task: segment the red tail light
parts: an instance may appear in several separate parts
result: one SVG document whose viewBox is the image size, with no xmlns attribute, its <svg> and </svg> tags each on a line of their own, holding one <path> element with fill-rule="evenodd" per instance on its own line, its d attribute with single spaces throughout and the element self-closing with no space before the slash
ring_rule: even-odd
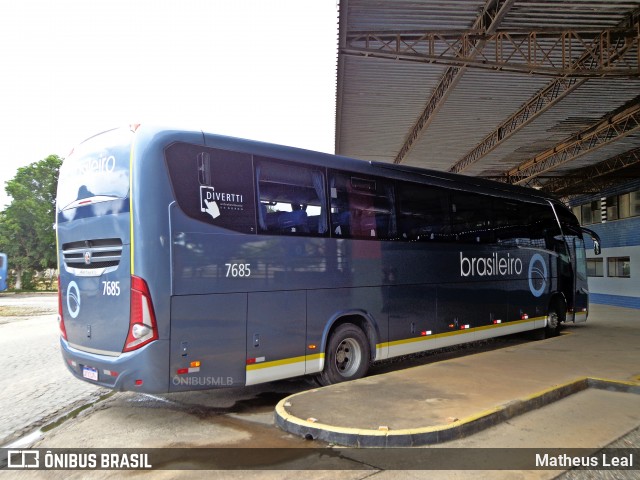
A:
<svg viewBox="0 0 640 480">
<path fill-rule="evenodd" d="M 63 310 L 62 295 L 60 283 L 60 276 L 57 277 L 58 291 L 58 320 L 60 331 L 61 336 L 67 341 L 67 335 L 63 317 Z"/>
<path fill-rule="evenodd" d="M 124 345 L 123 352 L 133 351 L 159 338 L 153 305 L 148 287 L 144 280 L 135 276 L 131 276 L 131 283 L 130 324 L 128 335 Z"/>
</svg>

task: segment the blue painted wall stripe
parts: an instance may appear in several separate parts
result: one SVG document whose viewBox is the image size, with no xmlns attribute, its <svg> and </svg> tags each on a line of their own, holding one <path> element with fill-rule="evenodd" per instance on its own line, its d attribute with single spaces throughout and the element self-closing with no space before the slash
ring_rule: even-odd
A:
<svg viewBox="0 0 640 480">
<path fill-rule="evenodd" d="M 601 304 L 615 306 L 638 309 L 640 309 L 640 297 L 633 297 L 613 295 L 593 293 L 591 293 L 589 297 L 591 303 Z"/>
<path fill-rule="evenodd" d="M 588 225 L 588 227 L 596 232 L 601 238 L 603 248 L 610 248 L 630 246 L 636 246 L 640 245 L 640 217 L 632 217 L 626 219 L 606 222 L 600 224 Z M 591 240 L 587 236 L 586 240 L 587 248 L 592 248 Z"/>
</svg>

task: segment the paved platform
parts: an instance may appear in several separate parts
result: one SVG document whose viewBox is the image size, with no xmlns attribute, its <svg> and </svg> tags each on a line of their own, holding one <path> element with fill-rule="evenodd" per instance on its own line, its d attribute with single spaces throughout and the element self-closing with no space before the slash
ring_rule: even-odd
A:
<svg viewBox="0 0 640 480">
<path fill-rule="evenodd" d="M 595 390 L 617 392 L 622 395 L 611 395 L 606 404 L 611 411 L 621 408 L 627 416 L 616 431 L 607 433 L 606 441 L 611 441 L 640 425 L 640 375 L 640 311 L 594 304 L 588 322 L 568 326 L 559 337 L 466 356 L 302 392 L 283 399 L 276 407 L 276 424 L 286 431 L 310 439 L 318 439 L 344 446 L 415 446 L 441 443 L 464 438 L 523 414 L 561 400 L 568 401 L 577 393 Z M 605 412 L 594 403 L 593 419 L 599 416 L 607 423 Z"/>
</svg>

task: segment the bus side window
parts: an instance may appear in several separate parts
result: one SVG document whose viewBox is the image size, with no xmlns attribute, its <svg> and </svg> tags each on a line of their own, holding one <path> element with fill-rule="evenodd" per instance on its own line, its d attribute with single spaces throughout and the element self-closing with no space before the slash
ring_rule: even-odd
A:
<svg viewBox="0 0 640 480">
<path fill-rule="evenodd" d="M 461 192 L 454 192 L 451 201 L 452 223 L 453 233 L 455 238 L 458 242 L 469 243 L 490 243 L 494 241 L 493 228 L 492 200 L 490 196 Z"/>
<path fill-rule="evenodd" d="M 401 239 L 409 241 L 449 241 L 451 232 L 447 191 L 431 186 L 402 182 L 397 184 L 398 220 L 398 231 Z"/>
<path fill-rule="evenodd" d="M 290 165 L 269 159 L 256 157 L 256 168 L 255 168 L 258 204 L 258 221 L 259 231 L 264 233 L 321 236 L 327 235 L 327 224 L 325 182 L 325 176 L 321 170 L 308 167 Z"/>
<path fill-rule="evenodd" d="M 397 234 L 395 211 L 395 195 L 393 182 L 386 180 L 362 175 L 343 172 L 333 172 L 330 178 L 331 224 L 332 236 L 339 238 L 384 239 L 391 239 L 396 238 Z"/>
<path fill-rule="evenodd" d="M 530 228 L 531 218 L 531 204 L 526 203 L 513 200 L 505 200 L 497 198 L 494 201 L 493 213 L 494 211 L 494 232 L 497 243 L 503 246 L 523 247 L 527 247 L 531 246 L 531 232 Z"/>
<path fill-rule="evenodd" d="M 552 209 L 546 205 L 532 205 L 529 209 L 530 228 L 531 246 L 556 252 L 562 255 L 568 255 L 563 237 Z"/>
<path fill-rule="evenodd" d="M 250 154 L 211 148 L 176 141 L 165 149 L 165 158 L 173 192 L 178 205 L 187 216 L 213 226 L 247 234 L 256 234 L 255 222 L 256 216 L 252 177 L 253 171 L 252 158 Z"/>
</svg>

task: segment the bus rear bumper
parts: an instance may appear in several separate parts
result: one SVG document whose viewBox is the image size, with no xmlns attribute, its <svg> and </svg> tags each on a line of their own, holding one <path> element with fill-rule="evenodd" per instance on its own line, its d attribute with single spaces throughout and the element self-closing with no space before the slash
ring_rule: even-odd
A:
<svg viewBox="0 0 640 480">
<path fill-rule="evenodd" d="M 61 338 L 61 351 L 65 364 L 71 373 L 78 379 L 97 385 L 120 391 L 132 391 L 148 393 L 165 393 L 169 391 L 168 363 L 169 353 L 169 340 L 157 340 L 135 351 L 124 353 L 116 357 L 85 352 L 70 346 L 66 340 Z"/>
</svg>

